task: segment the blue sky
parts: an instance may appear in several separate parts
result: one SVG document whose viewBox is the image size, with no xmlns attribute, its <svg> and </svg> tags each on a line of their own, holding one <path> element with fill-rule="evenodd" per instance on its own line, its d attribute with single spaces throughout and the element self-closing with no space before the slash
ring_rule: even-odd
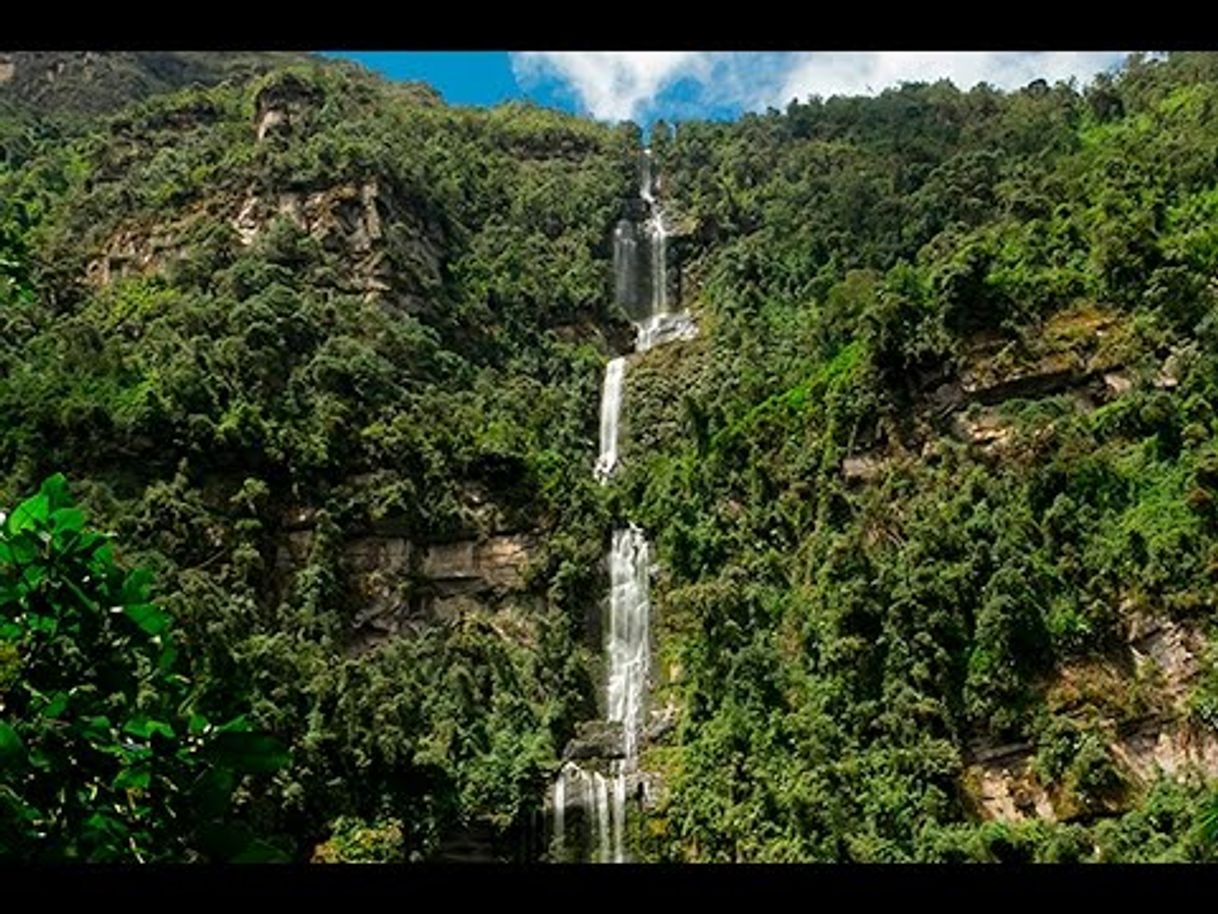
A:
<svg viewBox="0 0 1218 914">
<path fill-rule="evenodd" d="M 932 81 L 947 77 L 963 90 L 983 81 L 1004 89 L 1018 88 L 1039 77 L 1051 82 L 1072 78 L 1085 85 L 1097 72 L 1115 69 L 1127 55 L 1123 52 L 601 52 L 380 51 L 374 52 L 326 52 L 357 60 L 391 78 L 430 82 L 451 104 L 490 105 L 517 97 L 610 121 L 627 119 L 646 124 L 658 119 L 733 118 L 743 112 L 784 106 L 793 98 L 805 99 L 810 95 L 873 94 L 903 81 Z"/>
</svg>

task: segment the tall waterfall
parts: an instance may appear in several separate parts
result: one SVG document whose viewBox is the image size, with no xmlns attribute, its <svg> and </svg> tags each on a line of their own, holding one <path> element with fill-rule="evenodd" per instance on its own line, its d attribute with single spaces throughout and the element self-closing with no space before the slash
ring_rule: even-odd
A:
<svg viewBox="0 0 1218 914">
<path fill-rule="evenodd" d="M 637 782 L 639 741 L 643 728 L 650 667 L 649 625 L 650 621 L 650 549 L 643 531 L 633 524 L 614 532 L 609 556 L 610 588 L 606 650 L 609 662 L 606 689 L 606 720 L 621 727 L 620 756 L 609 761 L 608 774 L 567 761 L 560 771 L 553 792 L 554 841 L 560 857 L 566 852 L 568 809 L 581 810 L 591 845 L 595 846 L 594 858 L 603 862 L 625 861 L 626 804 L 631 780 Z M 618 302 L 636 322 L 636 351 L 642 352 L 660 343 L 693 336 L 697 328 L 686 313 L 670 313 L 668 302 L 667 228 L 654 192 L 650 150 L 643 151 L 639 195 L 649 213 L 645 228 L 648 244 L 649 276 L 642 273 L 636 223 L 623 219 L 614 232 L 615 288 Z M 600 410 L 600 447 L 593 473 L 602 484 L 607 483 L 618 465 L 618 435 L 626 357 L 616 357 L 607 363 Z M 644 279 L 649 280 L 646 301 L 639 301 Z"/>
<path fill-rule="evenodd" d="M 610 562 L 611 585 L 607 719 L 622 724 L 624 761 L 627 766 L 636 766 L 638 734 L 641 728 L 649 665 L 649 548 L 642 530 L 631 525 L 614 532 Z"/>
<path fill-rule="evenodd" d="M 625 367 L 625 357 L 616 357 L 607 364 L 601 404 L 600 421 L 600 453 L 594 471 L 595 476 L 602 482 L 607 481 L 617 464 L 618 423 L 620 412 L 622 385 Z"/>
</svg>

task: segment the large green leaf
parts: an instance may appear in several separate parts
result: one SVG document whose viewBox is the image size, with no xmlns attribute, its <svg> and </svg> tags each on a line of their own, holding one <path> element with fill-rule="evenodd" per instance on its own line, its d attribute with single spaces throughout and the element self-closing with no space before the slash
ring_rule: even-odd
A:
<svg viewBox="0 0 1218 914">
<path fill-rule="evenodd" d="M 13 512 L 6 521 L 8 530 L 12 533 L 20 533 L 32 529 L 47 522 L 50 509 L 50 502 L 46 494 L 38 494 L 21 503 Z"/>
<path fill-rule="evenodd" d="M 168 628 L 171 620 L 168 614 L 153 604 L 133 604 L 122 606 L 122 612 L 142 629 L 150 635 L 158 635 Z"/>
<path fill-rule="evenodd" d="M 51 518 L 53 532 L 57 534 L 80 531 L 83 527 L 85 518 L 83 512 L 75 508 L 62 508 L 52 513 Z"/>
<path fill-rule="evenodd" d="M 79 726 L 81 735 L 87 740 L 95 745 L 109 741 L 113 738 L 111 732 L 113 725 L 107 716 L 95 716 L 83 719 Z"/>
<path fill-rule="evenodd" d="M 38 494 L 47 499 L 49 511 L 56 511 L 62 508 L 71 508 L 74 503 L 68 490 L 67 480 L 62 473 L 57 473 L 43 481 Z"/>
<path fill-rule="evenodd" d="M 8 723 L 0 720 L 0 766 L 6 767 L 23 759 L 25 753 L 23 744 L 18 734 Z"/>
<path fill-rule="evenodd" d="M 235 717 L 223 724 L 217 726 L 216 730 L 221 733 L 234 732 L 247 732 L 253 729 L 246 716 L 243 714 Z"/>
<path fill-rule="evenodd" d="M 196 783 L 194 789 L 194 799 L 200 815 L 210 818 L 219 818 L 227 811 L 238 779 L 231 769 L 220 767 L 215 767 L 207 770 Z"/>
<path fill-rule="evenodd" d="M 17 565 L 24 565 L 34 561 L 39 555 L 40 547 L 32 533 L 20 533 L 15 535 L 9 540 L 8 545 L 11 552 L 10 561 Z"/>
<path fill-rule="evenodd" d="M 143 604 L 148 602 L 153 576 L 151 570 L 144 568 L 137 568 L 129 571 L 123 583 L 122 594 L 122 603 L 127 604 Z"/>
<path fill-rule="evenodd" d="M 134 718 L 126 723 L 123 728 L 124 732 L 142 739 L 148 739 L 154 734 L 159 734 L 171 739 L 176 735 L 171 724 L 141 716 Z"/>
<path fill-rule="evenodd" d="M 115 778 L 112 785 L 113 789 L 118 790 L 136 789 L 143 790 L 147 788 L 151 782 L 151 772 L 145 768 L 134 769 L 125 767 Z"/>
</svg>

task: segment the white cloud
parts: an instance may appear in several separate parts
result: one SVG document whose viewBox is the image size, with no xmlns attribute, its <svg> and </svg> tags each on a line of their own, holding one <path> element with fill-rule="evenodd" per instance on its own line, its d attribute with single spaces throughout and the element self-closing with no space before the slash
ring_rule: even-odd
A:
<svg viewBox="0 0 1218 914">
<path fill-rule="evenodd" d="M 583 108 L 597 118 L 608 120 L 631 119 L 665 87 L 684 76 L 705 80 L 706 55 L 698 52 L 671 52 L 519 52 L 512 55 L 513 70 L 521 85 L 535 84 L 549 78 L 557 78 L 575 92 Z"/>
<path fill-rule="evenodd" d="M 946 77 L 962 90 L 969 90 L 982 81 L 1003 89 L 1019 88 L 1039 78 L 1052 83 L 1074 77 L 1081 83 L 1088 82 L 1097 73 L 1119 64 L 1126 55 L 1121 52 L 872 52 L 868 53 L 805 53 L 788 74 L 781 91 L 774 103 L 782 105 L 794 98 L 802 100 L 813 94 L 822 96 L 872 94 L 904 82 L 933 82 Z"/>
<path fill-rule="evenodd" d="M 520 84 L 527 88 L 553 83 L 574 96 L 583 110 L 602 120 L 640 119 L 657 114 L 661 107 L 669 114 L 694 116 L 712 106 L 756 111 L 770 105 L 782 107 L 793 98 L 804 99 L 810 95 L 872 94 L 905 81 L 934 81 L 947 77 L 964 91 L 983 81 L 1001 88 L 1016 88 L 1042 77 L 1051 83 L 1073 77 L 1086 83 L 1098 72 L 1119 64 L 1126 55 L 1121 52 L 673 52 L 521 52 L 512 54 L 513 69 Z M 664 95 L 682 82 L 681 92 L 668 98 Z"/>
</svg>

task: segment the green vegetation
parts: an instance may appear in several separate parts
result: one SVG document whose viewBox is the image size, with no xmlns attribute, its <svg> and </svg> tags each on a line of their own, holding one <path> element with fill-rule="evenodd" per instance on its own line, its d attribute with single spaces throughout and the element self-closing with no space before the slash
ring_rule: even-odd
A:
<svg viewBox="0 0 1218 914">
<path fill-rule="evenodd" d="M 633 358 L 627 374 L 622 471 L 604 488 L 592 479 L 601 372 L 630 330 L 612 304 L 611 233 L 635 190 L 639 134 L 516 103 L 485 111 L 447 108 L 425 87 L 388 85 L 349 66 L 279 61 L 185 81 L 123 83 L 108 102 L 54 100 L 73 116 L 34 118 L 32 95 L 0 100 L 0 505 L 12 510 L 0 537 L 0 855 L 10 858 L 408 860 L 441 857 L 447 836 L 475 827 L 493 832 L 505 857 L 530 844 L 546 786 L 576 723 L 594 718 L 600 659 L 586 624 L 605 593 L 601 562 L 611 528 L 630 517 L 656 546 L 657 703 L 672 701 L 678 725 L 644 756 L 664 777 L 663 801 L 631 827 L 641 857 L 668 860 L 1211 860 L 1215 849 L 1215 792 L 1197 771 L 1159 777 L 1131 763 L 1139 728 L 1190 729 L 1197 746 L 1218 739 L 1212 650 L 1187 677 L 1132 633 L 1144 618 L 1199 643 L 1211 634 L 1218 573 L 1218 230 L 1218 55 L 1178 53 L 1161 62 L 1138 60 L 1084 90 L 1036 83 L 1016 92 L 912 84 L 871 98 L 814 100 L 732 122 L 657 126 L 653 139 L 686 295 L 701 335 Z M 446 592 L 441 547 L 531 535 L 516 585 Z M 978 780 L 1002 775 L 986 754 L 1011 748 L 1010 814 L 983 807 Z M 87 533 L 58 472 L 109 538 Z"/>
<path fill-rule="evenodd" d="M 291 763 L 259 788 L 259 834 L 290 837 L 290 855 L 306 860 L 340 817 L 401 821 L 403 852 L 433 853 L 446 832 L 477 819 L 509 834 L 538 809 L 554 758 L 595 695 L 580 640 L 586 609 L 598 595 L 604 496 L 590 478 L 602 357 L 593 344 L 601 327 L 613 326 L 606 241 L 631 184 L 633 135 L 526 106 L 471 112 L 441 107 L 430 94 L 387 85 L 344 67 L 316 65 L 151 99 L 53 142 L 40 143 L 0 175 L 7 277 L 0 340 L 0 493 L 8 504 L 50 472 L 65 471 L 86 507 L 162 585 L 159 605 L 175 620 L 203 703 L 222 721 L 239 714 L 291 745 Z M 424 544 L 521 529 L 543 532 L 509 616 L 524 621 L 508 628 L 491 608 L 366 648 L 362 589 L 347 544 L 361 536 Z M 290 123 L 257 141 L 259 105 L 282 105 Z M 427 594 L 417 569 L 408 571 L 396 619 Z M 308 544 L 290 560 L 285 550 L 304 516 Z M 239 216 L 250 199 L 254 234 L 242 240 Z"/>
<path fill-rule="evenodd" d="M 1132 673 L 1116 679 L 1116 691 L 1055 703 L 1055 682 L 1098 659 L 1129 657 L 1124 632 L 1137 611 L 1205 632 L 1213 619 L 1217 541 L 1209 507 L 1218 363 L 1212 355 L 1214 241 L 1203 217 L 1217 186 L 1218 57 L 1174 54 L 1168 62 L 1131 61 L 1121 73 L 1086 90 L 1036 84 L 1016 93 L 913 84 L 872 99 L 818 99 L 729 124 L 687 123 L 655 140 L 677 222 L 696 227 L 684 248 L 705 341 L 635 368 L 627 413 L 669 419 L 643 448 L 626 447 L 625 497 L 656 540 L 668 577 L 660 598 L 663 650 L 682 672 L 667 688 L 685 711 L 667 766 L 673 783 L 649 852 L 667 859 L 740 860 L 1100 859 L 1197 859 L 1213 851 L 1191 831 L 1208 794 L 1200 785 L 1172 793 L 1173 815 L 1150 814 L 1160 796 L 1116 760 L 1109 746 L 1139 713 Z M 1023 763 L 1070 826 L 976 824 L 964 784 L 978 748 L 1025 741 L 1039 751 Z M 875 469 L 865 482 L 844 478 L 843 458 L 863 454 Z M 969 417 L 999 429 L 989 440 L 959 430 Z M 937 386 L 956 380 L 956 410 L 935 399 Z M 1128 380 L 1120 395 L 1105 390 L 1104 371 Z M 1128 836 L 1150 827 L 1157 837 L 1140 846 Z M 680 373 L 659 390 L 651 372 Z M 1204 717 L 1208 691 L 1194 700 L 1194 717 Z"/>
<path fill-rule="evenodd" d="M 84 529 L 85 518 L 69 496 L 62 475 L 46 479 L 37 494 L 18 505 L 0 527 L 0 783 L 0 856 L 30 860 L 145 861 L 192 859 L 201 853 L 214 859 L 251 860 L 283 859 L 282 850 L 254 836 L 247 825 L 232 816 L 234 793 L 246 775 L 272 774 L 287 762 L 285 751 L 270 735 L 253 732 L 243 716 L 215 727 L 197 702 L 198 690 L 182 669 L 168 614 L 148 600 L 151 577 L 145 570 L 121 571 L 106 536 Z"/>
</svg>

